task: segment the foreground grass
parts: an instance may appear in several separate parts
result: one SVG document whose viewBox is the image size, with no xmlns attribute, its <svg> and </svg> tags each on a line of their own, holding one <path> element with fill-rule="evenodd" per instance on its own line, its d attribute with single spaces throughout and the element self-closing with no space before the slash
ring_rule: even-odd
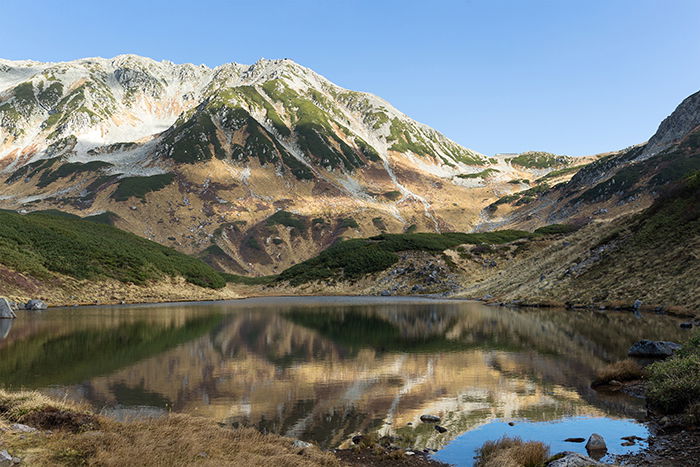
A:
<svg viewBox="0 0 700 467">
<path fill-rule="evenodd" d="M 624 382 L 638 380 L 643 377 L 643 371 L 640 365 L 632 359 L 628 359 L 612 363 L 600 369 L 596 375 L 596 379 L 592 382 L 592 386 L 594 387 L 607 384 L 613 381 Z"/>
<path fill-rule="evenodd" d="M 549 449 L 544 443 L 533 441 L 524 442 L 520 437 L 503 437 L 498 440 L 485 442 L 477 451 L 477 459 L 475 465 L 478 467 L 539 467 L 545 465 L 549 457 Z"/>
<path fill-rule="evenodd" d="M 675 355 L 666 360 L 652 364 L 647 369 L 649 376 L 647 391 L 647 400 L 651 406 L 667 413 L 695 412 L 700 404 L 700 333 L 696 333 Z"/>
<path fill-rule="evenodd" d="M 262 434 L 252 429 L 229 430 L 220 427 L 210 420 L 182 415 L 170 415 L 159 419 L 129 423 L 120 423 L 92 414 L 88 409 L 72 404 L 53 400 L 34 392 L 12 393 L 0 391 L 0 423 L 6 425 L 17 422 L 24 423 L 41 430 L 33 433 L 6 432 L 3 436 L 4 447 L 14 456 L 21 457 L 23 465 L 48 466 L 64 465 L 68 466 L 89 465 L 112 466 L 132 465 L 149 466 L 188 466 L 194 464 L 204 466 L 338 466 L 342 464 L 331 454 L 323 452 L 315 447 L 294 447 L 293 440 L 279 436 Z"/>
</svg>

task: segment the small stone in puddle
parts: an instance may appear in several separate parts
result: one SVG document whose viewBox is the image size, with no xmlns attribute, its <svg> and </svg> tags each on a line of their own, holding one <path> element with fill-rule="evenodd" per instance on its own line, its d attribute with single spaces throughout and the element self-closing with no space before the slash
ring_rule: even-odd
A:
<svg viewBox="0 0 700 467">
<path fill-rule="evenodd" d="M 621 443 L 621 446 L 625 446 L 626 447 L 635 445 L 635 442 L 633 441 L 628 441 Z"/>
<path fill-rule="evenodd" d="M 508 422 L 509 427 L 510 426 L 514 426 L 515 424 L 515 423 L 511 421 L 512 422 Z"/>
<path fill-rule="evenodd" d="M 631 436 L 621 437 L 622 440 L 629 441 L 642 441 L 645 439 L 634 435 Z"/>
<path fill-rule="evenodd" d="M 564 440 L 565 442 L 580 443 L 584 442 L 585 440 L 585 438 L 574 437 L 572 438 L 568 438 Z"/>
<path fill-rule="evenodd" d="M 425 414 L 420 416 L 420 420 L 424 423 L 439 423 L 441 418 L 433 415 Z"/>
<path fill-rule="evenodd" d="M 604 456 L 607 451 L 607 446 L 605 441 L 603 437 L 597 433 L 593 433 L 588 440 L 585 447 L 589 455 L 596 460 L 598 460 Z"/>
<path fill-rule="evenodd" d="M 441 426 L 437 425 L 435 425 L 434 429 L 440 433 L 444 433 L 447 432 L 447 429 Z"/>
</svg>

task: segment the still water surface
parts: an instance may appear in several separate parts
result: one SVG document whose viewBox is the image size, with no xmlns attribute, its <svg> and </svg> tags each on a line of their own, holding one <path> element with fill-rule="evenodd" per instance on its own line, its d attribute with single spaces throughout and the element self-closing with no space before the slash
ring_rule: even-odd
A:
<svg viewBox="0 0 700 467">
<path fill-rule="evenodd" d="M 599 366 L 625 357 L 627 348 L 639 338 L 682 340 L 677 320 L 649 314 L 636 319 L 631 313 L 551 310 L 521 310 L 486 306 L 475 302 L 403 298 L 317 297 L 311 298 L 262 298 L 225 302 L 77 308 L 23 313 L 15 320 L 0 320 L 0 384 L 11 389 L 38 389 L 49 394 L 84 401 L 109 414 L 124 417 L 138 409 L 138 413 L 184 412 L 209 417 L 232 426 L 247 425 L 317 443 L 326 448 L 337 447 L 355 433 L 372 431 L 401 436 L 414 448 L 438 449 L 435 458 L 459 465 L 471 466 L 475 448 L 485 441 L 507 434 L 548 442 L 554 452 L 564 449 L 584 452 L 582 445 L 562 442 L 566 437 L 587 437 L 595 431 L 606 437 L 611 453 L 625 453 L 637 448 L 620 447 L 620 436 L 648 436 L 645 427 L 633 421 L 645 415 L 643 402 L 624 395 L 601 395 L 590 389 L 590 380 Z M 425 413 L 440 415 L 448 433 L 440 434 L 418 418 Z"/>
</svg>

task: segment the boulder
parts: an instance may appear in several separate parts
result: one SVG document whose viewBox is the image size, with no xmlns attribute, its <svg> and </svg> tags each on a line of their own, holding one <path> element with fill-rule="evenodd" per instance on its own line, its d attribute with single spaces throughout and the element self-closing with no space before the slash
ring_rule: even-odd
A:
<svg viewBox="0 0 700 467">
<path fill-rule="evenodd" d="M 307 448 L 312 447 L 312 444 L 307 442 L 305 442 L 297 439 L 293 441 L 293 447 L 298 448 Z"/>
<path fill-rule="evenodd" d="M 9 467 L 15 464 L 15 458 L 14 458 L 9 454 L 7 450 L 3 450 L 1 451 L 0 452 L 0 467 Z"/>
<path fill-rule="evenodd" d="M 5 298 L 0 298 L 0 319 L 5 318 L 9 319 L 16 318 L 16 315 L 13 310 L 9 301 Z"/>
<path fill-rule="evenodd" d="M 37 429 L 30 426 L 18 423 L 14 423 L 16 424 L 11 425 L 10 429 L 13 431 L 25 433 L 32 433 L 38 431 Z"/>
<path fill-rule="evenodd" d="M 41 300 L 36 299 L 32 299 L 27 302 L 25 306 L 25 309 L 30 310 L 44 310 L 48 308 L 47 304 Z"/>
<path fill-rule="evenodd" d="M 597 433 L 593 433 L 590 437 L 586 445 L 586 450 L 603 450 L 608 448 L 603 437 Z"/>
<path fill-rule="evenodd" d="M 664 341 L 641 340 L 631 346 L 628 352 L 628 356 L 643 358 L 666 358 L 672 355 L 676 351 L 680 349 L 680 345 L 672 342 Z"/>
<path fill-rule="evenodd" d="M 441 419 L 440 418 L 440 417 L 428 414 L 425 414 L 420 416 L 420 420 L 424 423 L 439 423 Z"/>
<path fill-rule="evenodd" d="M 601 463 L 591 458 L 575 452 L 566 451 L 553 456 L 552 459 L 546 465 L 546 467 L 594 467 L 605 466 L 606 464 Z"/>
<path fill-rule="evenodd" d="M 607 446 L 605 441 L 603 437 L 597 433 L 593 433 L 588 440 L 585 446 L 586 450 L 590 454 L 594 452 L 598 453 L 607 451 Z"/>
</svg>

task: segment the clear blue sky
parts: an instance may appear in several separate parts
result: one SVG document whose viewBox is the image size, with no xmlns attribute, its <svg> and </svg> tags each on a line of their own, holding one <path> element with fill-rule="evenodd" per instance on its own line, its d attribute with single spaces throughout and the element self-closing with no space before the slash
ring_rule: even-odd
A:
<svg viewBox="0 0 700 467">
<path fill-rule="evenodd" d="M 545 1 L 335 0 L 239 1 L 121 0 L 117 2 L 88 0 L 52 1 L 2 0 L 1 58 L 59 61 L 91 56 L 109 57 L 127 52 L 156 58 L 214 66 L 227 62 L 252 63 L 259 58 L 291 58 L 347 88 L 376 93 L 410 116 L 437 129 L 463 145 L 488 154 L 536 149 L 575 155 L 590 154 L 624 147 L 647 139 L 682 99 L 700 89 L 700 0 L 567 0 Z"/>
</svg>

